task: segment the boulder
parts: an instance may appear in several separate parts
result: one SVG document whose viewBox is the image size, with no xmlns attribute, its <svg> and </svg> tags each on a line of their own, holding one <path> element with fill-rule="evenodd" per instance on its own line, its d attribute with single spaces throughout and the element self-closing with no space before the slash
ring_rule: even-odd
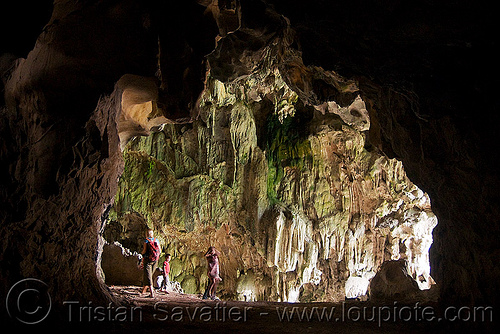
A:
<svg viewBox="0 0 500 334">
<path fill-rule="evenodd" d="M 387 261 L 383 263 L 379 271 L 370 282 L 369 287 L 369 292 L 371 300 L 376 301 L 384 301 L 388 302 L 401 301 L 418 300 L 416 297 L 420 294 L 420 290 L 416 281 L 412 277 L 408 275 L 408 264 L 406 260 L 397 260 L 395 261 Z"/>
<path fill-rule="evenodd" d="M 142 256 L 136 252 L 132 253 L 117 242 L 104 245 L 103 249 L 101 266 L 104 272 L 106 285 L 132 285 L 141 286 L 143 283 L 143 270 L 139 269 L 138 264 Z"/>
</svg>

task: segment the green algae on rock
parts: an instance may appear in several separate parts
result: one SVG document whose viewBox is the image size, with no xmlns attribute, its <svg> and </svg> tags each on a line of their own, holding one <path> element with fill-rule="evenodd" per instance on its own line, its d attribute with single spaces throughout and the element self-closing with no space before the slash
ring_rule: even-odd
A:
<svg viewBox="0 0 500 334">
<path fill-rule="evenodd" d="M 400 162 L 366 148 L 366 132 L 370 125 L 370 119 L 355 84 L 330 71 L 303 65 L 297 54 L 288 54 L 288 67 L 279 66 L 270 58 L 263 58 L 250 74 L 222 83 L 208 72 L 204 91 L 199 102 L 199 117 L 188 124 L 166 124 L 148 137 L 135 137 L 124 150 L 125 170 L 121 178 L 111 217 L 118 224 L 128 214 L 138 212 L 155 231 L 167 251 L 173 254 L 172 271 L 186 292 L 201 293 L 206 281 L 204 253 L 210 244 L 221 250 L 221 292 L 224 297 L 246 300 L 310 301 L 335 301 L 366 296 L 370 281 L 386 260 L 407 260 L 410 275 L 423 290 L 429 288 L 433 282 L 429 272 L 428 250 L 432 241 L 432 230 L 438 221 L 430 209 L 429 198 L 408 179 Z M 326 96 L 320 97 L 310 88 L 320 81 Z M 267 55 L 277 55 L 275 43 L 267 48 Z"/>
</svg>

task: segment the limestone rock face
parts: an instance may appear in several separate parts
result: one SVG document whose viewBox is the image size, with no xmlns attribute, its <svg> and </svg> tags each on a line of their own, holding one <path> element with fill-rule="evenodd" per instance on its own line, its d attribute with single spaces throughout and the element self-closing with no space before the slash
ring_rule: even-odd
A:
<svg viewBox="0 0 500 334">
<path fill-rule="evenodd" d="M 390 302 L 399 301 L 407 301 L 416 300 L 415 296 L 419 294 L 420 291 L 416 283 L 408 273 L 405 259 L 397 261 L 389 261 L 384 263 L 379 271 L 371 281 L 369 286 L 370 296 L 372 300 L 377 301 L 385 300 Z"/>
<path fill-rule="evenodd" d="M 203 88 L 201 80 L 192 86 L 188 83 L 193 77 L 184 73 L 202 71 L 202 58 L 213 46 L 213 40 L 204 44 L 185 37 L 177 38 L 175 31 L 199 29 L 206 36 L 216 32 L 203 24 L 191 25 L 193 21 L 199 22 L 204 13 L 194 2 L 181 2 L 167 11 L 158 3 L 146 3 L 130 0 L 121 2 L 107 1 L 91 4 L 87 2 L 55 0 L 52 9 L 52 14 L 29 53 L 22 58 L 1 55 L 2 96 L 0 100 L 0 127 L 1 131 L 0 162 L 2 177 L 0 181 L 0 201 L 2 205 L 0 223 L 2 269 L 0 275 L 4 295 L 20 278 L 31 277 L 40 279 L 47 284 L 56 304 L 65 300 L 107 301 L 111 298 L 103 282 L 100 263 L 103 241 L 102 234 L 105 221 L 117 189 L 117 181 L 123 170 L 123 160 L 120 149 L 119 125 L 123 125 L 122 117 L 129 117 L 128 135 L 142 133 L 155 123 L 140 126 L 150 105 L 153 115 L 174 120 L 189 118 L 192 105 Z M 159 98 L 154 102 L 162 104 L 157 108 L 146 100 L 157 96 L 153 94 L 130 98 L 130 93 L 144 92 L 144 84 L 122 85 L 124 81 L 117 84 L 127 74 L 143 77 L 143 82 L 153 82 Z M 163 50 L 160 64 L 157 57 L 159 50 L 169 43 L 185 46 L 173 52 Z M 155 16 L 160 12 L 171 13 L 181 20 L 174 21 Z M 176 61 L 190 54 L 190 60 L 180 66 Z M 181 87 L 185 84 L 182 97 L 171 87 Z M 198 10 L 181 9 L 194 5 Z M 162 73 L 163 77 L 155 78 L 155 73 Z M 171 90 L 165 91 L 167 83 Z"/>
<path fill-rule="evenodd" d="M 105 274 L 105 283 L 108 285 L 130 285 L 143 286 L 143 270 L 138 268 L 138 264 L 141 258 L 136 252 L 132 253 L 126 249 L 118 242 L 104 245 L 101 262 L 101 266 Z"/>
<path fill-rule="evenodd" d="M 135 212 L 121 216 L 120 223 L 114 222 L 107 224 L 106 228 L 103 235 L 106 241 L 110 243 L 119 242 L 124 247 L 128 249 L 132 249 L 138 252 L 141 252 L 146 238 L 148 228 L 145 218 Z"/>
<path fill-rule="evenodd" d="M 330 71 L 305 66 L 296 52 L 281 56 L 294 61 L 294 73 L 283 67 L 279 52 L 283 42 L 278 39 L 260 51 L 263 57 L 242 62 L 251 72 L 224 83 L 208 72 L 205 90 L 200 100 L 199 119 L 187 125 L 167 125 L 147 138 L 133 138 L 124 151 L 125 166 L 112 212 L 110 226 L 126 226 L 122 221 L 129 215 L 136 212 L 143 216 L 162 241 L 165 251 L 172 254 L 173 279 L 181 282 L 185 291 L 202 292 L 206 281 L 204 253 L 210 244 L 221 250 L 221 293 L 227 297 L 245 300 L 318 301 L 337 301 L 366 295 L 369 282 L 385 260 L 408 259 L 412 279 L 420 282 L 421 289 L 428 289 L 431 284 L 428 253 L 437 219 L 431 211 L 429 197 L 407 178 L 401 162 L 366 149 L 366 132 L 371 124 L 368 113 L 355 84 Z M 323 82 L 323 89 L 335 92 L 339 102 L 331 100 L 322 103 L 313 89 L 294 90 L 299 79 L 307 88 L 317 81 Z"/>
</svg>

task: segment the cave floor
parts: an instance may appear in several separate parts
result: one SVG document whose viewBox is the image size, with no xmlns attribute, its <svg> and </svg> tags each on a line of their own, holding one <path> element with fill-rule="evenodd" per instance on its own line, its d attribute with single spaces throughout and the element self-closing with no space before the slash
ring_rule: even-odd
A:
<svg viewBox="0 0 500 334">
<path fill-rule="evenodd" d="M 409 319 L 426 307 L 431 308 L 437 307 L 437 304 L 400 304 L 396 303 L 377 305 L 369 302 L 347 301 L 340 303 L 311 303 L 249 302 L 229 300 L 214 301 L 201 299 L 201 295 L 157 292 L 153 299 L 147 294 L 141 295 L 142 287 L 132 286 L 110 286 L 111 293 L 125 306 L 110 307 L 104 312 L 92 311 L 94 320 L 104 316 L 107 320 L 92 329 L 93 333 L 99 328 L 108 333 L 137 332 L 163 332 L 168 329 L 181 333 L 203 333 L 215 331 L 222 333 L 348 333 L 432 333 L 443 332 L 448 329 L 440 322 Z"/>
</svg>

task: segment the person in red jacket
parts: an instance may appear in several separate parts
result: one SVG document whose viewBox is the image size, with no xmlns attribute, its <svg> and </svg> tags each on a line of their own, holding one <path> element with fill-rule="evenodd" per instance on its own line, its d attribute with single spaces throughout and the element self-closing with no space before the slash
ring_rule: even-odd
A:
<svg viewBox="0 0 500 334">
<path fill-rule="evenodd" d="M 170 270 L 170 266 L 171 254 L 168 254 L 168 252 L 165 256 L 165 260 L 163 264 L 163 280 L 161 292 L 162 290 L 168 294 L 167 287 L 169 281 L 170 283 L 169 274 Z"/>
</svg>

